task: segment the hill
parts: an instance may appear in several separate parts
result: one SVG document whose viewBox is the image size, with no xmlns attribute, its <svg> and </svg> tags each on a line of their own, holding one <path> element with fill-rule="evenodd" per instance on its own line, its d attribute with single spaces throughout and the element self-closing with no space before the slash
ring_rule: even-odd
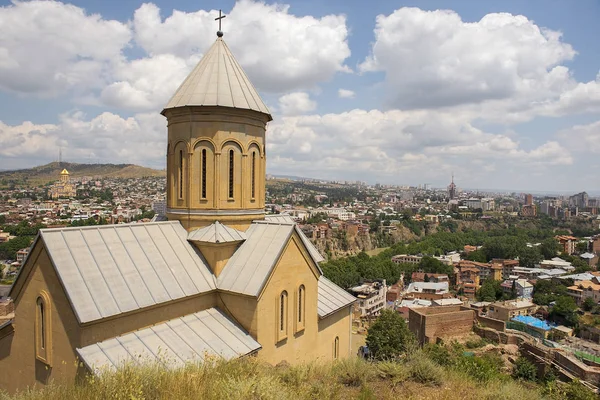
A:
<svg viewBox="0 0 600 400">
<path fill-rule="evenodd" d="M 19 186 L 38 186 L 53 182 L 57 180 L 62 170 L 66 168 L 72 177 L 76 178 L 85 176 L 99 178 L 133 178 L 166 176 L 165 170 L 157 170 L 132 164 L 85 164 L 62 162 L 63 163 L 53 162 L 48 164 L 27 169 L 3 171 L 0 171 L 0 188 L 13 184 Z"/>
</svg>

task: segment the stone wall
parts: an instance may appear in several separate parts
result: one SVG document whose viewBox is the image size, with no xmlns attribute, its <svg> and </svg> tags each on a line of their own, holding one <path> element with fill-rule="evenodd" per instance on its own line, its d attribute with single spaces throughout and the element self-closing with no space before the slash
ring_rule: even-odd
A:
<svg viewBox="0 0 600 400">
<path fill-rule="evenodd" d="M 411 309 L 409 312 L 409 328 L 415 335 L 421 344 L 433 342 L 438 338 L 442 338 L 456 336 L 466 334 L 472 330 L 475 317 L 475 312 L 470 309 L 465 309 L 460 306 L 451 306 L 449 307 L 430 307 L 422 309 Z"/>
<path fill-rule="evenodd" d="M 478 315 L 476 315 L 476 319 L 478 323 L 485 327 L 488 327 L 498 331 L 505 331 L 506 325 L 504 321 L 499 320 Z"/>
</svg>

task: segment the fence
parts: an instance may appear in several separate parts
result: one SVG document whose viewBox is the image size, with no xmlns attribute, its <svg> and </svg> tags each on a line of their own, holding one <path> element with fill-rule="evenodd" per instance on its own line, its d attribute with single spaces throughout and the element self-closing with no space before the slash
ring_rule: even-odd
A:
<svg viewBox="0 0 600 400">
<path fill-rule="evenodd" d="M 598 356 L 591 355 L 591 354 L 580 351 L 573 351 L 573 354 L 578 358 L 582 360 L 586 360 L 591 361 L 595 363 L 600 363 L 600 357 Z"/>
<path fill-rule="evenodd" d="M 506 328 L 509 329 L 517 330 L 528 334 L 537 338 L 544 338 L 544 334 L 540 333 L 538 330 L 534 329 L 523 323 L 519 322 L 511 321 L 507 321 L 506 324 Z"/>
</svg>

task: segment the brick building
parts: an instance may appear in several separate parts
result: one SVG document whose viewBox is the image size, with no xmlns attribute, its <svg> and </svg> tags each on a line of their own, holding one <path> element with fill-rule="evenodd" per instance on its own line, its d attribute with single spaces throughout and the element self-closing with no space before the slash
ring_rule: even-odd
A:
<svg viewBox="0 0 600 400">
<path fill-rule="evenodd" d="M 421 345 L 428 343 L 435 343 L 437 338 L 445 338 L 462 335 L 469 333 L 472 329 L 475 317 L 475 311 L 466 307 L 458 306 L 445 306 L 441 307 L 432 307 L 412 309 L 409 310 L 409 329 L 416 337 Z"/>
</svg>

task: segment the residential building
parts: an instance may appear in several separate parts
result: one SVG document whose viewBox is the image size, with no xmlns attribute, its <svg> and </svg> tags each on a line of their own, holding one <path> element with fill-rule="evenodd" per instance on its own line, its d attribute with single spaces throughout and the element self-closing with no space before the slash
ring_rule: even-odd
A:
<svg viewBox="0 0 600 400">
<path fill-rule="evenodd" d="M 504 321 L 508 321 L 519 315 L 531 315 L 537 310 L 537 306 L 529 300 L 510 300 L 508 301 L 491 303 L 488 307 L 487 317 Z"/>
<path fill-rule="evenodd" d="M 151 207 L 154 212 L 155 210 L 156 215 L 163 217 L 166 216 L 167 210 L 167 204 L 165 200 L 162 200 L 153 202 L 152 203 Z"/>
<path fill-rule="evenodd" d="M 405 263 L 412 264 L 419 264 L 422 258 L 421 256 L 411 255 L 401 254 L 403 255 L 396 255 L 392 257 L 392 262 L 396 263 L 397 264 Z"/>
<path fill-rule="evenodd" d="M 350 293 L 357 297 L 359 300 L 355 303 L 354 310 L 355 317 L 374 317 L 379 315 L 386 305 L 387 297 L 387 288 L 385 279 L 378 281 L 366 282 L 358 286 L 349 289 Z"/>
<path fill-rule="evenodd" d="M 572 255 L 575 251 L 577 240 L 577 238 L 572 236 L 564 235 L 559 235 L 554 237 L 559 241 L 562 250 L 565 254 L 569 255 Z"/>
<path fill-rule="evenodd" d="M 568 287 L 568 294 L 573 297 L 578 305 L 581 306 L 587 297 L 593 299 L 594 303 L 597 304 L 600 302 L 600 284 L 596 281 L 588 280 L 586 281 L 575 281 L 573 285 Z"/>
<path fill-rule="evenodd" d="M 30 248 L 24 248 L 19 250 L 18 250 L 16 254 L 16 261 L 20 264 L 22 264 L 26 258 L 30 251 Z"/>
</svg>

